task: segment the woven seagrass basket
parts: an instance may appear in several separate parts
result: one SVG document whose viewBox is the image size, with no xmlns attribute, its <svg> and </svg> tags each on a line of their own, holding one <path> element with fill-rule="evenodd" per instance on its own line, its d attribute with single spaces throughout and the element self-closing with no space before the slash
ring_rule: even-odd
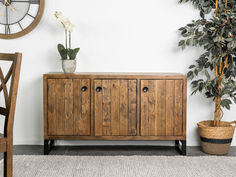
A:
<svg viewBox="0 0 236 177">
<path fill-rule="evenodd" d="M 201 146 L 203 151 L 204 152 L 208 154 L 217 155 L 224 155 L 228 153 L 230 148 L 235 129 L 235 126 L 231 125 L 236 123 L 236 121 L 232 122 L 227 122 L 221 121 L 220 126 L 218 127 L 214 127 L 213 125 L 214 121 L 203 121 L 198 123 L 198 126 L 200 137 Z"/>
</svg>

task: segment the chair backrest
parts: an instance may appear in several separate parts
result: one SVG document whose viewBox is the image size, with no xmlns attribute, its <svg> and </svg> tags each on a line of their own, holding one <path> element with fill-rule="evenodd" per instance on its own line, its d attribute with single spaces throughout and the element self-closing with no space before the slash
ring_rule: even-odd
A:
<svg viewBox="0 0 236 177">
<path fill-rule="evenodd" d="M 18 84 L 20 72 L 21 63 L 22 55 L 21 53 L 9 54 L 0 53 L 0 61 L 12 62 L 10 68 L 6 74 L 5 76 L 3 72 L 1 65 L 0 68 L 0 93 L 3 92 L 5 104 L 5 107 L 0 107 L 0 114 L 4 116 L 5 116 L 4 133 L 4 137 L 14 136 L 13 135 L 13 130 L 14 118 L 16 101 L 18 88 Z M 9 89 L 7 88 L 8 86 L 9 85 Z M 9 80 L 9 84 L 8 83 Z"/>
</svg>

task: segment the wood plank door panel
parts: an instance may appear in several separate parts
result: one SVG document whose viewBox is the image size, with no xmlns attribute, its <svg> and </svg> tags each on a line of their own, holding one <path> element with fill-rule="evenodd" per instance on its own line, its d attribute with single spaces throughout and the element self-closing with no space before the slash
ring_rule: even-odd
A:
<svg viewBox="0 0 236 177">
<path fill-rule="evenodd" d="M 183 81 L 181 80 L 141 80 L 141 136 L 182 136 L 183 134 Z"/>
<path fill-rule="evenodd" d="M 72 79 L 48 79 L 48 135 L 73 135 L 73 129 L 70 127 L 73 127 L 74 122 L 73 117 L 73 83 Z"/>
<path fill-rule="evenodd" d="M 117 79 L 111 80 L 107 80 L 94 80 L 94 110 L 95 132 L 95 136 L 133 136 L 137 135 L 137 80 L 123 80 Z"/>
<path fill-rule="evenodd" d="M 91 129 L 90 125 L 91 121 L 90 117 L 90 79 L 75 79 L 73 80 L 74 100 L 74 107 L 73 105 L 74 113 L 74 135 L 79 136 L 90 136 L 91 134 Z"/>
<path fill-rule="evenodd" d="M 90 79 L 48 79 L 48 120 L 47 118 L 48 124 L 48 136 L 81 136 L 90 135 Z"/>
</svg>

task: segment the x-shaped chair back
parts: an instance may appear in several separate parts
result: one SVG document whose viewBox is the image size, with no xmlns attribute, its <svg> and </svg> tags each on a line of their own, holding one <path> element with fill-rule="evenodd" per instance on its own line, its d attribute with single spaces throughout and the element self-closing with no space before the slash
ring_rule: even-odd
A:
<svg viewBox="0 0 236 177">
<path fill-rule="evenodd" d="M 4 177 L 12 177 L 12 169 L 13 147 L 13 130 L 14 118 L 16 102 L 18 86 L 19 77 L 20 73 L 21 62 L 22 54 L 18 53 L 12 54 L 1 54 L 0 52 L 0 62 L 4 61 L 8 62 L 12 62 L 11 63 L 10 69 L 6 73 L 4 76 L 3 69 L 0 65 L 0 92 L 4 97 L 5 107 L 0 106 L 0 115 L 2 115 L 5 117 L 4 130 L 4 134 L 3 138 L 0 138 L 0 152 L 4 152 Z M 8 88 L 9 85 L 9 90 Z"/>
</svg>

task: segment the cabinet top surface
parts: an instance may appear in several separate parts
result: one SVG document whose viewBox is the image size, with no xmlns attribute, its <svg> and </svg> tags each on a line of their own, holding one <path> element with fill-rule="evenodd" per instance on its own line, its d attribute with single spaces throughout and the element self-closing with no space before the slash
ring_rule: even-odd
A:
<svg viewBox="0 0 236 177">
<path fill-rule="evenodd" d="M 51 72 L 43 74 L 47 76 L 58 75 L 70 76 L 83 75 L 89 75 L 102 76 L 100 75 L 106 76 L 115 75 L 113 76 L 118 76 L 122 75 L 127 76 L 134 76 L 138 75 L 138 76 L 142 75 L 147 76 L 151 76 L 155 75 L 158 76 L 185 76 L 185 74 L 179 73 L 166 73 L 150 72 L 79 72 L 71 74 L 67 74 L 60 72 Z"/>
</svg>

